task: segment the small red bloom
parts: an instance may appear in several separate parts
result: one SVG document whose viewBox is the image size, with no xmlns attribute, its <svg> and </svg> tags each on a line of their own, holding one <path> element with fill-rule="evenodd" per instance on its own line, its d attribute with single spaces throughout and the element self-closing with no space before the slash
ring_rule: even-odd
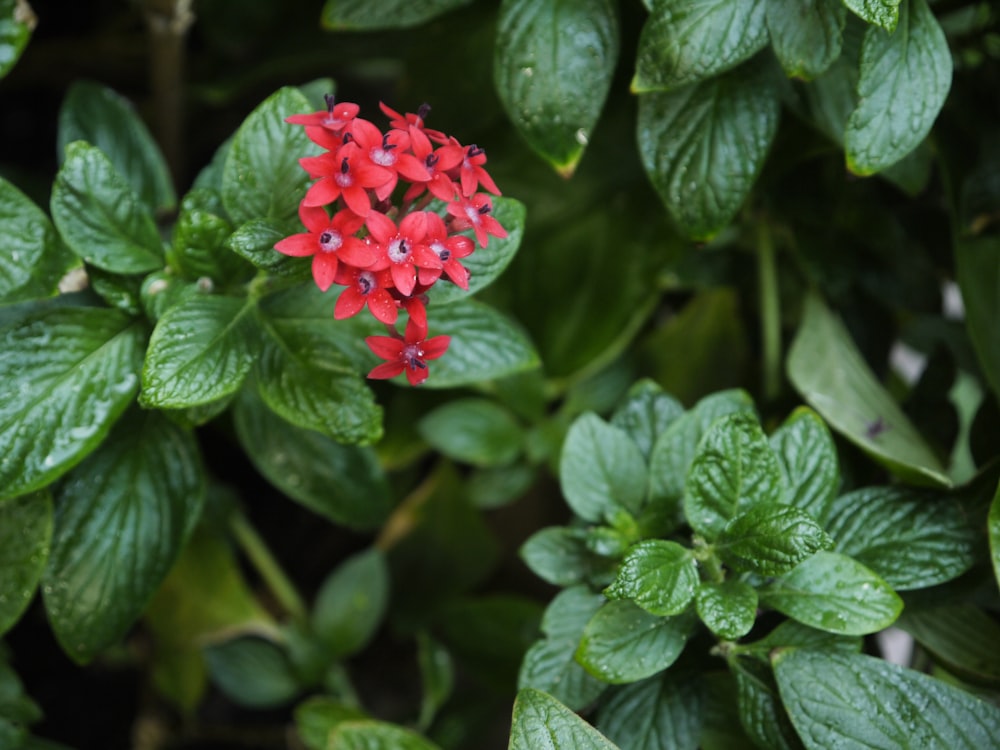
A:
<svg viewBox="0 0 1000 750">
<path fill-rule="evenodd" d="M 385 379 L 394 377 L 405 371 L 410 384 L 416 386 L 426 381 L 428 374 L 427 360 L 439 358 L 444 354 L 450 343 L 451 336 L 436 336 L 430 339 L 426 338 L 427 331 L 411 318 L 407 325 L 404 337 L 392 336 L 372 336 L 365 339 L 367 345 L 378 356 L 389 361 L 377 366 L 369 372 L 368 377 L 374 379 Z"/>
<path fill-rule="evenodd" d="M 454 283 L 464 290 L 468 290 L 469 271 L 458 261 L 472 254 L 475 248 L 473 241 L 469 238 L 461 235 L 448 236 L 448 231 L 443 219 L 435 213 L 428 216 L 428 228 L 425 242 L 438 257 L 442 265 L 442 271 L 418 269 L 418 281 L 422 284 L 431 284 L 443 273 Z"/>
<path fill-rule="evenodd" d="M 447 145 L 434 149 L 432 143 L 422 131 L 416 131 L 411 136 L 411 147 L 415 158 L 426 168 L 428 179 L 414 182 L 404 195 L 404 202 L 412 201 L 426 189 L 442 201 L 448 202 L 453 200 L 458 190 L 457 186 L 447 173 L 461 164 L 464 152 L 460 146 L 453 144 Z"/>
<path fill-rule="evenodd" d="M 313 257 L 312 271 L 315 282 L 321 290 L 326 291 L 333 282 L 339 265 L 344 264 L 361 268 L 370 266 L 377 261 L 377 255 L 363 242 L 353 235 L 361 228 L 363 221 L 349 210 L 342 210 L 331 219 L 324 208 L 299 205 L 299 217 L 309 232 L 292 235 L 276 243 L 275 249 L 283 254 L 296 257 Z"/>
<path fill-rule="evenodd" d="M 334 312 L 335 319 L 343 319 L 354 316 L 366 306 L 375 318 L 388 325 L 394 324 L 398 316 L 396 301 L 388 290 L 392 284 L 391 275 L 387 269 L 379 272 L 342 266 L 334 281 L 346 287 L 338 298 Z"/>
<path fill-rule="evenodd" d="M 416 114 L 408 113 L 404 115 L 392 109 L 380 101 L 380 108 L 385 115 L 390 118 L 390 127 L 408 132 L 412 136 L 414 131 L 425 133 L 430 138 L 439 143 L 448 143 L 448 137 L 440 131 L 425 128 L 424 120 L 431 110 L 430 105 L 426 104 L 421 105 Z"/>
<path fill-rule="evenodd" d="M 458 231 L 473 228 L 478 244 L 485 249 L 488 242 L 488 234 L 500 238 L 505 238 L 507 233 L 499 222 L 490 215 L 492 208 L 492 202 L 490 197 L 482 192 L 469 198 L 463 197 L 449 204 L 446 211 L 454 217 L 452 227 Z"/>
<path fill-rule="evenodd" d="M 436 253 L 432 252 L 424 242 L 427 230 L 429 212 L 417 211 L 406 214 L 398 226 L 386 216 L 376 211 L 372 211 L 365 220 L 371 236 L 384 250 L 384 258 L 375 264 L 374 268 L 380 269 L 388 267 L 391 273 L 393 284 L 403 296 L 411 295 L 417 282 L 417 268 L 441 268 L 442 264 Z"/>
<path fill-rule="evenodd" d="M 420 161 L 409 151 L 410 139 L 406 131 L 392 130 L 383 135 L 379 129 L 371 123 L 359 118 L 353 122 L 350 132 L 354 142 L 359 148 L 362 156 L 375 166 L 390 170 L 393 174 L 392 179 L 375 189 L 378 200 L 385 200 L 391 195 L 397 183 L 399 175 L 410 181 L 426 182 L 431 179 L 431 175 Z"/>
<path fill-rule="evenodd" d="M 321 178 L 309 188 L 302 202 L 308 206 L 324 206 L 333 202 L 341 196 L 349 208 L 361 217 L 365 217 L 371 209 L 371 201 L 366 189 L 380 187 L 395 178 L 395 172 L 376 165 L 361 156 L 359 147 L 352 142 L 344 145 L 336 154 L 332 152 L 315 157 L 306 157 L 299 160 L 310 176 Z"/>
<path fill-rule="evenodd" d="M 346 102 L 336 104 L 334 95 L 328 94 L 324 96 L 327 106 L 327 110 L 308 114 L 296 114 L 284 119 L 287 123 L 303 125 L 307 127 L 320 127 L 336 133 L 343 131 L 357 115 L 360 109 L 357 104 Z"/>
<path fill-rule="evenodd" d="M 462 196 L 472 197 L 480 186 L 497 196 L 501 194 L 494 181 L 482 165 L 486 162 L 485 151 L 474 144 L 464 149 L 464 157 L 460 166 L 459 175 Z M 451 141 L 457 142 L 453 137 Z"/>
</svg>

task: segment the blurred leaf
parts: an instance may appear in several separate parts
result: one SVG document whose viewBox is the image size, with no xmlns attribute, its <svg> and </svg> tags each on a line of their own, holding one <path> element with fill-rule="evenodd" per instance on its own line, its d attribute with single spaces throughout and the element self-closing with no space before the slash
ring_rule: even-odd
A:
<svg viewBox="0 0 1000 750">
<path fill-rule="evenodd" d="M 569 708 L 547 693 L 527 687 L 519 690 L 514 705 L 510 740 L 508 750 L 574 750 L 617 750 L 617 746 L 610 742 Z"/>
<path fill-rule="evenodd" d="M 610 563 L 591 551 L 587 543 L 588 534 L 585 529 L 558 526 L 543 528 L 530 536 L 520 548 L 520 556 L 534 573 L 549 583 L 560 586 L 570 586 L 587 581 L 591 573 L 603 567 L 609 567 Z"/>
<path fill-rule="evenodd" d="M 26 0 L 0 0 L 0 78 L 7 75 L 16 63 L 26 46 L 37 21 L 31 7 Z"/>
<path fill-rule="evenodd" d="M 753 507 L 735 517 L 726 525 L 714 546 L 725 563 L 737 570 L 753 572 L 762 575 L 777 575 L 787 572 L 814 553 L 832 546 L 832 541 L 809 515 L 799 509 L 782 505 Z"/>
<path fill-rule="evenodd" d="M 840 55 L 846 12 L 844 4 L 841 0 L 767 0 L 766 5 L 766 19 L 772 47 L 788 76 L 809 80 L 823 73 Z"/>
<path fill-rule="evenodd" d="M 530 490 L 538 475 L 537 469 L 529 463 L 520 462 L 514 464 L 474 470 L 468 477 L 467 488 L 471 502 L 477 507 L 484 510 L 499 508 L 514 502 Z"/>
<path fill-rule="evenodd" d="M 954 244 L 954 248 L 957 276 L 965 311 L 965 324 L 984 374 L 995 395 L 1000 393 L 1000 348 L 995 333 L 1000 321 L 1000 238 L 990 235 L 980 237 L 958 239 Z"/>
<path fill-rule="evenodd" d="M 206 646 L 204 650 L 204 657 L 213 682 L 230 698 L 239 705 L 259 709 L 281 706 L 296 696 L 301 688 L 285 651 L 275 641 L 255 636 L 242 636 Z"/>
<path fill-rule="evenodd" d="M 331 732 L 342 723 L 368 719 L 367 715 L 360 709 L 342 704 L 323 696 L 314 696 L 299 704 L 295 710 L 295 723 L 299 738 L 311 750 L 328 750 L 328 742 Z"/>
<path fill-rule="evenodd" d="M 675 542 L 658 539 L 646 539 L 630 547 L 621 564 L 614 582 L 604 592 L 609 599 L 628 599 L 649 613 L 662 616 L 680 614 L 694 598 L 698 580 L 698 569 L 692 551 Z"/>
<path fill-rule="evenodd" d="M 372 548 L 344 560 L 326 579 L 317 594 L 312 616 L 313 629 L 327 646 L 333 659 L 341 659 L 362 650 L 372 637 L 383 619 L 389 598 L 389 573 L 382 551 Z"/>
<path fill-rule="evenodd" d="M 798 407 L 770 437 L 769 442 L 776 455 L 784 477 L 785 493 L 782 501 L 807 513 L 814 519 L 822 523 L 827 517 L 827 511 L 840 483 L 840 478 L 837 454 L 833 439 L 826 425 L 816 413 L 805 407 Z"/>
<path fill-rule="evenodd" d="M 43 491 L 25 495 L 0 503 L 0 634 L 5 633 L 16 623 L 30 604 L 48 560 L 53 529 L 53 516 L 52 499 L 48 492 Z"/>
<path fill-rule="evenodd" d="M 747 634 L 754 625 L 757 613 L 758 599 L 756 590 L 747 583 L 734 579 L 729 579 L 719 583 L 701 582 L 696 593 L 696 610 L 703 623 L 715 634 L 728 640 L 735 640 Z"/>
<path fill-rule="evenodd" d="M 870 24 L 879 26 L 889 32 L 894 32 L 898 21 L 900 0 L 843 0 L 846 7 Z"/>
<path fill-rule="evenodd" d="M 439 711 L 452 694 L 455 679 L 454 668 L 451 657 L 447 649 L 424 632 L 418 633 L 418 660 L 422 681 L 422 693 L 420 714 L 416 724 L 423 732 L 431 725 Z"/>
<path fill-rule="evenodd" d="M 469 4 L 473 0 L 422 0 L 418 3 L 411 0 L 383 0 L 375 10 L 372 6 L 370 0 L 326 0 L 321 13 L 321 22 L 325 28 L 336 31 L 344 30 L 359 31 L 405 28 L 420 25 L 446 12 Z"/>
<path fill-rule="evenodd" d="M 704 698 L 700 681 L 692 681 L 682 676 L 667 672 L 661 675 L 612 689 L 609 698 L 598 708 L 596 727 L 622 750 L 696 750 L 699 746 L 704 709 Z"/>
<path fill-rule="evenodd" d="M 449 401 L 433 410 L 421 419 L 417 426 L 421 435 L 432 447 L 453 460 L 481 467 L 509 465 L 521 454 L 524 439 L 523 430 L 511 413 L 491 400 L 478 398 L 467 398 Z"/>
<path fill-rule="evenodd" d="M 651 380 L 645 379 L 638 382 L 630 388 L 626 399 L 615 411 L 611 420 L 611 425 L 625 431 L 637 445 L 647 462 L 657 439 L 684 411 L 683 407 L 674 397 L 663 391 L 659 384 Z"/>
<path fill-rule="evenodd" d="M 896 625 L 908 633 L 940 663 L 953 673 L 973 682 L 995 686 L 1000 684 L 1000 652 L 994 647 L 1000 640 L 1000 625 L 993 617 L 974 605 L 963 603 L 953 603 L 924 610 L 905 610 Z"/>
</svg>

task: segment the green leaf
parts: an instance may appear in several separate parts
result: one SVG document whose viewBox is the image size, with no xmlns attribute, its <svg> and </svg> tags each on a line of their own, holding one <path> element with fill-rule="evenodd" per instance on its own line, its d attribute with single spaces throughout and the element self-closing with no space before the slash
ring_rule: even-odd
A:
<svg viewBox="0 0 1000 750">
<path fill-rule="evenodd" d="M 105 154 L 95 147 L 80 140 L 66 145 L 65 159 L 52 187 L 51 210 L 53 220 L 67 246 L 90 265 L 118 274 L 132 274 L 153 271 L 163 266 L 162 242 L 149 208 L 141 202 L 132 188 L 118 172 Z"/>
<path fill-rule="evenodd" d="M 695 750 L 699 747 L 704 711 L 704 699 L 701 682 L 688 680 L 685 676 L 667 673 L 631 684 L 611 689 L 609 698 L 599 707 L 595 724 L 600 731 L 623 750 Z"/>
<path fill-rule="evenodd" d="M 876 632 L 887 627 L 895 621 L 902 609 L 902 601 L 885 581 L 867 567 L 844 555 L 837 553 L 821 551 L 801 563 L 790 572 L 762 588 L 759 593 L 764 603 L 806 625 L 833 633 L 848 635 L 861 635 Z"/>
<path fill-rule="evenodd" d="M 643 166 L 671 217 L 681 231 L 692 239 L 708 240 L 729 224 L 747 197 L 761 169 L 777 130 L 780 111 L 779 92 L 765 64 L 747 64 L 727 74 L 665 93 L 647 94 L 639 97 L 638 140 Z M 738 3 L 722 0 L 723 6 L 734 7 Z"/>
<path fill-rule="evenodd" d="M 455 685 L 455 668 L 449 651 L 440 643 L 421 631 L 417 639 L 418 651 L 417 656 L 421 674 L 422 692 L 420 715 L 416 724 L 422 731 L 430 727 L 441 708 L 451 696 Z"/>
<path fill-rule="evenodd" d="M 670 617 L 658 617 L 647 612 L 628 600 L 609 601 L 598 610 L 587 624 L 576 653 L 576 659 L 591 674 L 606 682 L 617 684 L 633 682 L 653 675 L 672 665 L 681 654 L 694 625 L 694 618 L 689 615 Z"/>
<path fill-rule="evenodd" d="M 896 27 L 899 15 L 900 0 L 842 0 L 845 6 L 868 23 L 881 27 L 891 33 Z"/>
<path fill-rule="evenodd" d="M 735 640 L 742 637 L 748 633 L 756 621 L 758 598 L 756 590 L 747 583 L 732 578 L 721 583 L 702 583 L 698 588 L 696 594 L 696 609 L 699 617 L 710 630 L 720 637 L 729 640 Z"/>
<path fill-rule="evenodd" d="M 14 497 L 44 487 L 80 461 L 103 441 L 114 423 L 134 397 L 139 381 L 138 377 L 144 334 L 142 326 L 115 310 L 96 308 L 50 307 L 20 316 L 0 330 L 0 389 L 0 443 L 5 449 L 0 461 L 0 498 Z"/>
<path fill-rule="evenodd" d="M 25 48 L 37 22 L 37 18 L 26 0 L 0 0 L 0 78 L 7 75 L 16 63 Z"/>
<path fill-rule="evenodd" d="M 321 13 L 321 23 L 326 29 L 339 31 L 343 30 L 368 31 L 380 29 L 396 29 L 417 26 L 451 10 L 467 5 L 473 0 L 386 0 L 379 5 L 377 12 L 373 12 L 372 4 L 368 0 L 326 0 Z"/>
<path fill-rule="evenodd" d="M 715 545 L 715 549 L 726 564 L 737 570 L 757 573 L 761 575 L 776 575 L 787 572 L 817 551 L 831 547 L 833 543 L 811 516 L 794 507 L 780 505 L 754 507 L 736 517 L 725 526 Z"/>
<path fill-rule="evenodd" d="M 807 626 L 792 620 L 786 620 L 776 627 L 765 637 L 748 644 L 741 644 L 741 648 L 766 658 L 771 650 L 778 648 L 798 647 L 816 650 L 843 650 L 856 653 L 861 651 L 863 639 L 857 636 L 846 636 L 832 633 Z"/>
<path fill-rule="evenodd" d="M 340 723 L 328 734 L 328 744 L 323 748 L 337 748 L 337 750 L 441 750 L 438 746 L 412 731 L 401 726 L 374 720 L 353 720 Z"/>
<path fill-rule="evenodd" d="M 0 257 L 0 301 L 4 304 L 46 297 L 55 293 L 60 280 L 75 260 L 62 243 L 45 213 L 13 185 L 0 177 L 0 221 L 4 234 L 4 252 Z"/>
<path fill-rule="evenodd" d="M 328 647 L 333 658 L 340 659 L 360 651 L 370 641 L 384 616 L 389 599 L 389 573 L 383 554 L 375 547 L 346 559 L 326 578 L 317 594 L 312 616 L 313 629 Z"/>
<path fill-rule="evenodd" d="M 867 655 L 801 650 L 778 653 L 774 658 L 775 674 L 783 702 L 799 735 L 810 750 L 852 746 L 895 748 L 899 747 L 948 748 L 952 750 L 977 750 L 994 745 L 1000 733 L 1000 710 L 966 692 L 928 676 Z"/>
<path fill-rule="evenodd" d="M 260 709 L 278 707 L 290 701 L 301 689 L 286 652 L 274 641 L 256 636 L 244 636 L 209 645 L 204 650 L 204 655 L 209 672 L 213 681 L 227 696 L 240 705 Z"/>
<path fill-rule="evenodd" d="M 618 750 L 616 746 L 566 706 L 547 693 L 531 688 L 522 688 L 517 694 L 514 704 L 511 733 L 508 750 Z"/>
<path fill-rule="evenodd" d="M 650 495 L 653 500 L 666 500 L 679 503 L 683 497 L 687 474 L 703 436 L 714 422 L 725 415 L 740 412 L 754 414 L 754 403 L 745 391 L 733 389 L 719 392 L 706 397 L 697 403 L 695 407 L 675 420 L 656 440 L 650 458 Z"/>
<path fill-rule="evenodd" d="M 568 504 L 579 517 L 592 522 L 611 519 L 621 509 L 635 514 L 644 500 L 647 482 L 646 466 L 639 448 L 623 431 L 608 424 L 595 414 L 587 413 L 577 418 L 569 430 L 563 445 L 559 471 L 561 487 Z"/>
<path fill-rule="evenodd" d="M 524 436 L 523 431 L 516 419 L 508 410 L 491 400 L 479 398 L 465 398 L 451 401 L 431 411 L 418 422 L 417 428 L 421 436 L 434 448 L 453 460 L 482 467 L 510 465 L 521 453 Z"/>
<path fill-rule="evenodd" d="M 990 507 L 988 518 L 987 530 L 989 542 L 990 554 L 994 575 L 1000 586 L 1000 486 L 998 486 Z"/>
<path fill-rule="evenodd" d="M 819 521 L 826 519 L 826 511 L 836 492 L 840 482 L 837 453 L 832 436 L 822 419 L 813 411 L 805 407 L 799 407 L 788 418 L 781 427 L 770 436 L 770 444 L 776 455 L 784 478 L 785 492 L 783 502 L 800 509 Z"/>
<path fill-rule="evenodd" d="M 468 477 L 467 488 L 469 499 L 476 507 L 485 510 L 506 506 L 523 496 L 530 490 L 538 476 L 536 467 L 524 461 L 516 463 L 474 470 Z"/>
<path fill-rule="evenodd" d="M 965 325 L 986 379 L 995 394 L 1000 394 L 1000 344 L 994 334 L 1000 321 L 1000 239 L 995 234 L 972 238 L 959 238 L 954 243 L 954 250 L 957 276 L 965 311 Z"/>
<path fill-rule="evenodd" d="M 919 145 L 927 135 L 944 103 L 951 85 L 952 59 L 946 38 L 925 0 L 904 0 L 899 6 L 899 26 L 891 33 L 876 27 L 868 28 L 862 45 L 860 75 L 858 83 L 858 106 L 850 116 L 845 134 L 845 146 L 848 168 L 857 175 L 870 175 L 896 163 Z"/>
<path fill-rule="evenodd" d="M 48 560 L 53 527 L 53 513 L 51 496 L 46 492 L 37 492 L 0 503 L 0 634 L 6 633 L 19 619 L 31 601 Z"/>
<path fill-rule="evenodd" d="M 248 261 L 257 268 L 277 276 L 306 279 L 312 279 L 310 260 L 283 255 L 275 250 L 273 245 L 296 231 L 289 221 L 259 218 L 251 220 L 239 226 L 227 240 L 226 245 L 232 252 Z"/>
<path fill-rule="evenodd" d="M 130 102 L 109 88 L 90 81 L 75 81 L 65 95 L 59 114 L 57 141 L 59 155 L 72 141 L 86 141 L 106 155 L 118 173 L 125 178 L 140 200 L 153 212 L 169 211 L 175 207 L 176 199 L 169 170 L 156 142 Z"/>
<path fill-rule="evenodd" d="M 657 539 L 648 539 L 631 546 L 622 562 L 615 580 L 604 592 L 609 599 L 628 599 L 651 614 L 663 616 L 680 614 L 694 597 L 698 581 L 698 571 L 692 551 L 674 542 Z"/>
<path fill-rule="evenodd" d="M 168 258 L 170 265 L 180 271 L 181 275 L 193 281 L 206 276 L 222 286 L 246 279 L 252 270 L 227 244 L 233 229 L 225 214 L 219 195 L 214 190 L 194 189 L 185 195 L 181 202 L 180 212 L 174 227 L 172 247 Z"/>
<path fill-rule="evenodd" d="M 912 482 L 947 486 L 949 481 L 940 462 L 888 392 L 876 379 L 841 322 L 816 296 L 809 296 L 806 301 L 802 323 L 788 353 L 787 370 L 791 382 L 807 402 L 816 409 L 828 424 L 893 472 Z"/>
<path fill-rule="evenodd" d="M 587 530 L 570 527 L 547 527 L 536 532 L 520 547 L 520 556 L 534 573 L 547 582 L 559 586 L 570 586 L 586 581 L 591 574 L 602 567 L 601 558 L 587 547 Z"/>
<path fill-rule="evenodd" d="M 630 388 L 625 402 L 617 408 L 611 419 L 611 425 L 624 430 L 637 445 L 644 458 L 648 461 L 658 438 L 670 425 L 684 413 L 683 406 L 674 398 L 663 391 L 658 384 L 651 380 L 641 380 Z"/>
<path fill-rule="evenodd" d="M 308 174 L 298 164 L 298 158 L 315 155 L 320 151 L 306 136 L 303 127 L 284 122 L 287 116 L 313 111 L 308 101 L 296 88 L 286 87 L 277 91 L 256 108 L 246 119 L 235 134 L 224 164 L 221 189 L 223 205 L 235 226 L 254 219 L 295 220 L 299 203 L 309 182 Z"/>
<path fill-rule="evenodd" d="M 367 714 L 359 708 L 345 705 L 325 696 L 313 696 L 295 707 L 295 721 L 298 737 L 309 750 L 327 750 L 331 732 L 342 723 L 368 719 Z"/>
<path fill-rule="evenodd" d="M 971 568 L 974 562 L 977 534 L 967 519 L 967 510 L 954 498 L 939 493 L 923 492 L 902 487 L 873 487 L 857 490 L 837 498 L 831 506 L 824 527 L 835 540 L 835 550 L 851 557 L 871 568 L 897 590 L 925 588 L 954 579 Z"/>
<path fill-rule="evenodd" d="M 131 627 L 169 571 L 201 511 L 204 498 L 204 478 L 195 439 L 159 413 L 134 411 L 123 419 L 107 441 L 69 476 L 57 495 L 55 527 L 51 555 L 43 582 L 44 604 L 55 635 L 66 653 L 79 664 L 87 662 L 103 649 L 119 641 Z"/>
<path fill-rule="evenodd" d="M 141 402 L 144 406 L 163 408 L 183 408 L 209 403 L 236 392 L 253 364 L 256 334 L 255 305 L 251 300 L 212 295 L 195 295 L 168 310 L 158 322 L 153 332 L 143 367 Z"/>
<path fill-rule="evenodd" d="M 569 3 L 558 0 L 505 0 L 500 6 L 494 62 L 494 82 L 501 101 L 511 120 L 532 147 L 564 176 L 572 176 L 606 100 L 619 52 L 617 8 L 611 0 L 579 0 Z"/>
<path fill-rule="evenodd" d="M 640 34 L 635 76 L 632 82 L 632 92 L 663 91 L 701 82 L 732 68 L 751 57 L 768 43 L 768 33 L 765 17 L 766 3 L 760 0 L 654 0 L 652 10 Z"/>
<path fill-rule="evenodd" d="M 766 0 L 766 15 L 768 30 L 774 52 L 788 76 L 808 81 L 824 72 L 839 57 L 842 46 L 842 34 L 846 18 L 846 10 L 842 0 Z"/>
<path fill-rule="evenodd" d="M 374 529 L 384 522 L 392 508 L 393 502 L 386 477 L 373 450 L 365 447 L 344 445 L 321 433 L 295 426 L 278 416 L 261 402 L 252 389 L 244 388 L 235 403 L 234 424 L 239 442 L 256 469 L 272 484 L 293 500 L 336 523 L 358 530 Z"/>
<path fill-rule="evenodd" d="M 742 412 L 725 416 L 714 422 L 702 441 L 688 471 L 684 499 L 685 515 L 691 527 L 710 540 L 715 539 L 730 520 L 754 508 L 776 504 L 781 501 L 784 491 L 781 472 L 775 455 L 754 415 Z"/>
<path fill-rule="evenodd" d="M 995 646 L 1000 640 L 1000 626 L 993 617 L 974 605 L 963 603 L 953 603 L 918 611 L 905 610 L 896 625 L 908 633 L 941 664 L 951 672 L 966 680 L 995 686 L 1000 683 L 1000 653 Z"/>
<path fill-rule="evenodd" d="M 736 681 L 740 723 L 747 735 L 753 739 L 757 747 L 772 748 L 776 750 L 799 750 L 801 745 L 778 695 L 778 689 L 769 666 L 755 659 L 729 659 L 729 667 Z"/>
</svg>

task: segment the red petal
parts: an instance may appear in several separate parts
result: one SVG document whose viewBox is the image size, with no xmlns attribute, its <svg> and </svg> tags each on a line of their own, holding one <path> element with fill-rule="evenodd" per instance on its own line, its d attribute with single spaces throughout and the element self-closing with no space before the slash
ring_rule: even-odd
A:
<svg viewBox="0 0 1000 750">
<path fill-rule="evenodd" d="M 445 335 L 439 335 L 426 340 L 421 347 L 425 359 L 435 359 L 441 357 L 446 351 L 450 344 L 451 336 Z"/>
<path fill-rule="evenodd" d="M 339 196 L 341 191 L 340 188 L 332 178 L 324 177 L 311 186 L 303 199 L 302 204 L 306 206 L 324 206 L 334 202 Z"/>
<path fill-rule="evenodd" d="M 344 238 L 344 244 L 338 249 L 337 254 L 340 260 L 353 266 L 359 268 L 366 268 L 374 264 L 377 260 L 377 255 L 373 250 L 359 239 L 352 237 Z"/>
<path fill-rule="evenodd" d="M 310 140 L 328 151 L 336 151 L 343 143 L 342 137 L 336 134 L 324 126 L 306 126 L 305 133 Z"/>
<path fill-rule="evenodd" d="M 300 203 L 298 214 L 304 226 L 314 233 L 320 233 L 328 228 L 330 222 L 330 218 L 325 209 L 321 206 L 312 206 Z"/>
<path fill-rule="evenodd" d="M 410 154 L 400 154 L 397 160 L 396 166 L 398 173 L 411 182 L 426 182 L 431 179 L 431 175 L 423 163 Z"/>
<path fill-rule="evenodd" d="M 339 170 L 339 164 L 334 160 L 333 155 L 328 153 L 317 156 L 307 157 L 303 157 L 298 160 L 301 167 L 308 173 L 311 178 L 316 178 L 326 176 L 331 176 Z"/>
<path fill-rule="evenodd" d="M 445 202 L 449 202 L 454 199 L 456 191 L 456 187 L 453 181 L 443 174 L 437 173 L 427 186 L 430 192 L 436 197 Z"/>
<path fill-rule="evenodd" d="M 501 193 L 490 175 L 482 167 L 477 167 L 475 170 L 476 176 L 480 185 L 493 194 L 499 196 Z"/>
<path fill-rule="evenodd" d="M 371 211 L 365 218 L 365 224 L 373 237 L 380 243 L 385 244 L 398 233 L 395 223 L 384 214 L 377 211 Z"/>
<path fill-rule="evenodd" d="M 411 242 L 416 243 L 420 242 L 426 234 L 428 224 L 427 217 L 427 213 L 423 211 L 416 211 L 408 214 L 403 218 L 399 225 L 399 229 L 400 233 L 406 236 Z"/>
<path fill-rule="evenodd" d="M 422 343 L 427 334 L 426 319 L 423 325 L 412 316 L 407 323 L 404 335 L 406 344 L 415 344 Z"/>
<path fill-rule="evenodd" d="M 355 139 L 365 150 L 382 144 L 382 133 L 374 124 L 369 121 L 360 118 L 356 118 L 351 123 L 349 129 L 352 135 Z"/>
<path fill-rule="evenodd" d="M 374 317 L 381 322 L 391 325 L 395 323 L 398 317 L 398 310 L 392 296 L 384 289 L 376 289 L 368 295 L 368 307 Z"/>
<path fill-rule="evenodd" d="M 347 206 L 359 216 L 366 217 L 371 210 L 370 200 L 366 190 L 358 184 L 354 184 L 344 189 L 341 194 Z"/>
<path fill-rule="evenodd" d="M 379 357 L 388 360 L 397 360 L 400 358 L 404 344 L 403 340 L 394 337 L 384 336 L 371 336 L 364 339 L 369 348 Z"/>
<path fill-rule="evenodd" d="M 444 266 L 444 270 L 450 280 L 462 289 L 468 292 L 469 286 L 469 271 L 456 260 L 451 258 Z"/>
<path fill-rule="evenodd" d="M 388 379 L 396 376 L 403 372 L 404 367 L 401 362 L 389 362 L 378 365 L 369 372 L 367 377 L 371 379 Z"/>
<path fill-rule="evenodd" d="M 436 282 L 442 275 L 442 269 L 419 267 L 417 268 L 418 284 L 425 286 L 429 286 Z"/>
<path fill-rule="evenodd" d="M 416 283 L 416 271 L 411 261 L 406 263 L 395 263 L 390 266 L 390 270 L 395 287 L 404 295 L 411 294 Z"/>
<path fill-rule="evenodd" d="M 415 265 L 425 268 L 439 269 L 443 267 L 440 259 L 438 255 L 426 245 L 422 244 L 417 244 L 413 246 L 412 259 Z"/>
<path fill-rule="evenodd" d="M 365 297 L 352 287 L 347 287 L 341 294 L 336 303 L 334 313 L 334 318 L 339 320 L 351 317 L 357 314 L 365 306 Z"/>
<path fill-rule="evenodd" d="M 403 303 L 406 310 L 411 319 L 425 332 L 427 328 L 427 322 L 426 309 L 423 303 L 418 299 L 412 298 L 407 300 Z"/>
<path fill-rule="evenodd" d="M 312 255 L 317 252 L 318 246 L 316 238 L 313 234 L 305 233 L 290 236 L 281 240 L 275 244 L 275 250 L 287 256 L 300 257 L 304 257 Z"/>
<path fill-rule="evenodd" d="M 426 366 L 422 368 L 414 368 L 406 367 L 406 373 L 407 379 L 412 386 L 419 386 L 428 379 L 429 372 Z"/>
<path fill-rule="evenodd" d="M 336 274 L 338 263 L 336 255 L 332 253 L 318 253 L 313 256 L 312 271 L 313 277 L 318 287 L 325 292 L 332 284 Z"/>
</svg>

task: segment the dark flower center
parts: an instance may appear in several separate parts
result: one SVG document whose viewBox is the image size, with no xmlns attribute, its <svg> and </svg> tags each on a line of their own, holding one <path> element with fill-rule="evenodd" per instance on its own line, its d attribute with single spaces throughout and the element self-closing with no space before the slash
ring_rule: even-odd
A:
<svg viewBox="0 0 1000 750">
<path fill-rule="evenodd" d="M 322 251 L 327 252 L 334 252 L 341 246 L 343 241 L 340 233 L 332 229 L 328 229 L 320 234 L 319 239 L 319 244 Z"/>
<path fill-rule="evenodd" d="M 358 290 L 362 295 L 366 296 L 372 292 L 376 287 L 376 281 L 375 276 L 371 272 L 363 271 L 357 276 L 357 284 Z"/>
</svg>

